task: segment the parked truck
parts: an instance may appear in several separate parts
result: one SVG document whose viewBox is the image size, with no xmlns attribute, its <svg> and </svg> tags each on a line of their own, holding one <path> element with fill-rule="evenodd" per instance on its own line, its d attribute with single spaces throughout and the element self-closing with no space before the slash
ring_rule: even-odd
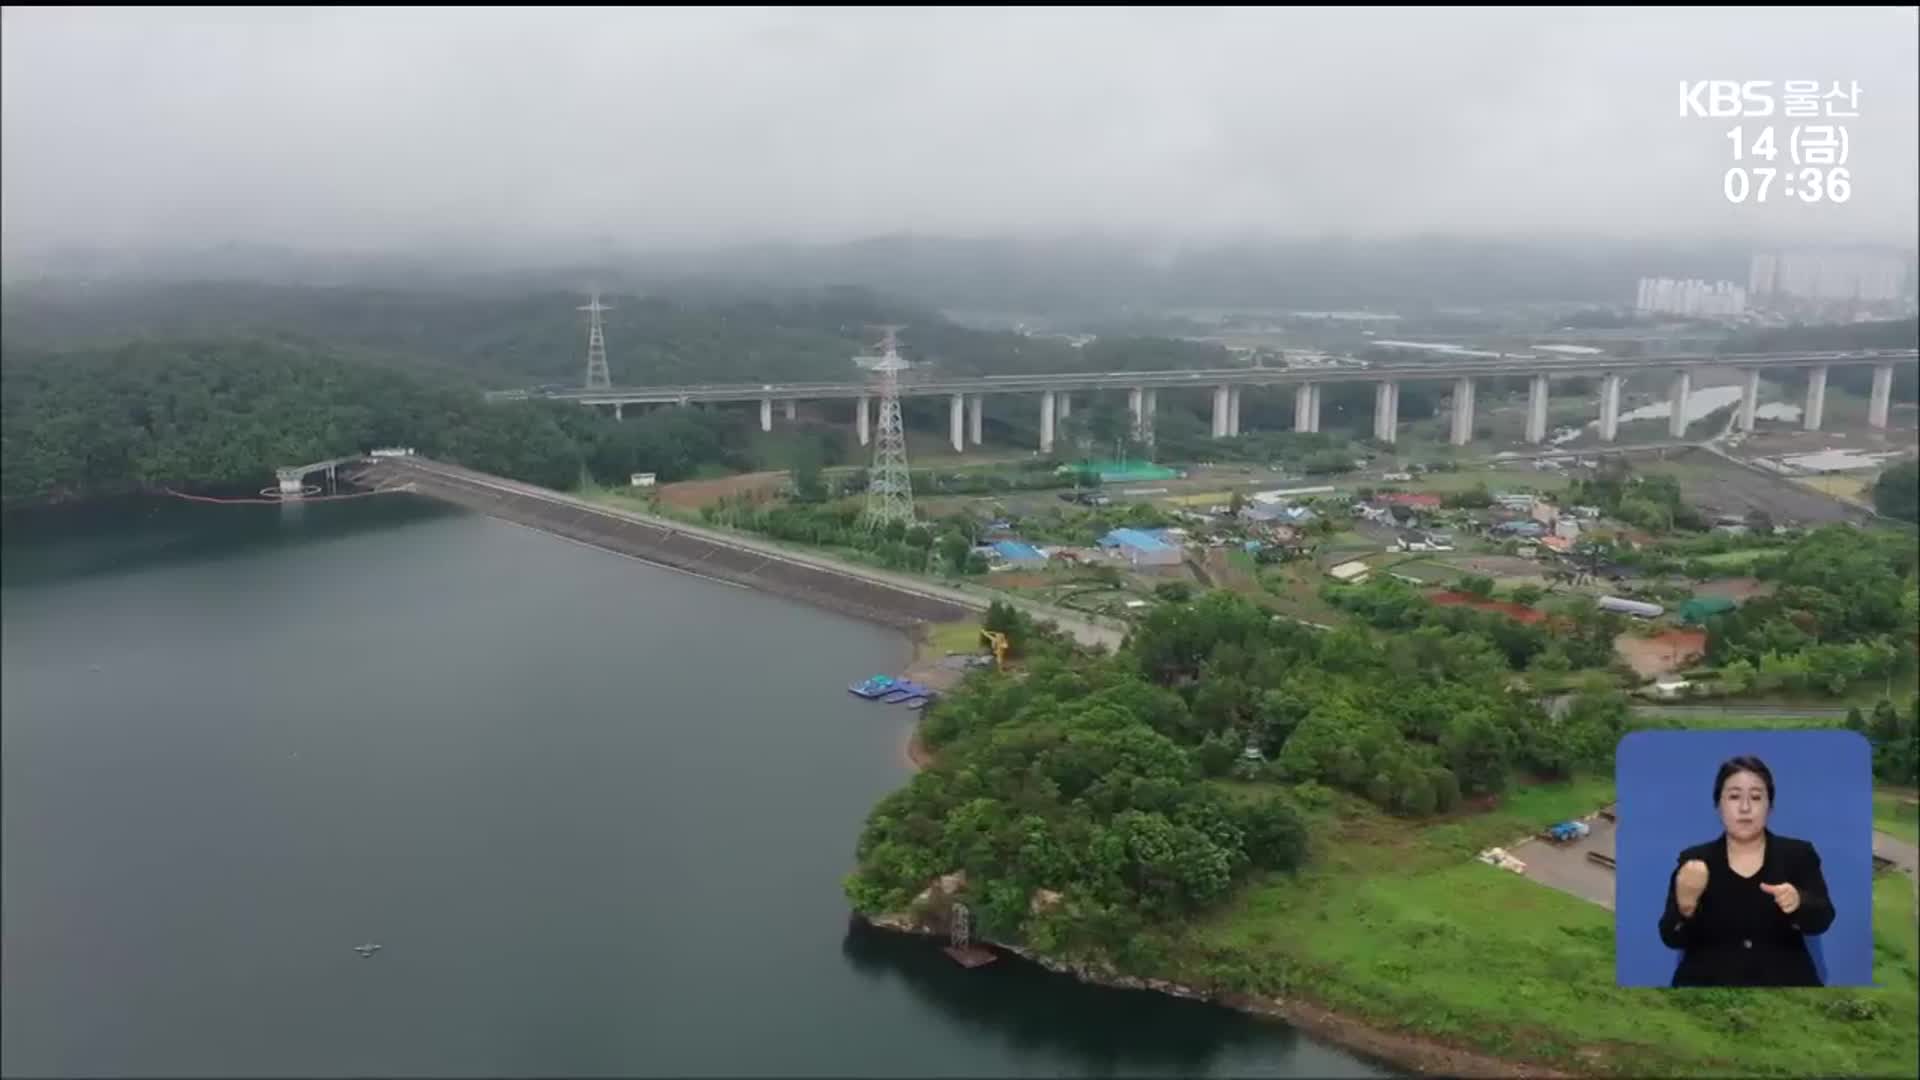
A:
<svg viewBox="0 0 1920 1080">
<path fill-rule="evenodd" d="M 1578 821 L 1564 821 L 1551 826 L 1544 834 L 1544 838 L 1556 843 L 1567 843 L 1589 835 L 1590 829 L 1586 822 Z"/>
</svg>

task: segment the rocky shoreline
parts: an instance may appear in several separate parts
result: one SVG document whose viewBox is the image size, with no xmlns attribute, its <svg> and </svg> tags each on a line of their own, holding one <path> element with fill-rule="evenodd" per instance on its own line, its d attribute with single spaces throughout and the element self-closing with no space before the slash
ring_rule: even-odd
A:
<svg viewBox="0 0 1920 1080">
<path fill-rule="evenodd" d="M 1132 976 L 1091 965 L 1061 961 L 1023 947 L 976 939 L 975 943 L 1019 957 L 1052 972 L 1071 976 L 1085 983 L 1119 989 L 1149 991 L 1207 1003 L 1266 1018 L 1277 1019 L 1319 1039 L 1396 1068 L 1426 1075 L 1572 1080 L 1575 1075 L 1540 1065 L 1502 1059 L 1421 1036 L 1387 1031 L 1299 998 L 1265 998 L 1249 994 L 1217 992 L 1168 980 Z M 904 914 L 867 916 L 856 913 L 853 917 L 870 927 L 915 936 L 937 938 L 942 934 Z"/>
</svg>

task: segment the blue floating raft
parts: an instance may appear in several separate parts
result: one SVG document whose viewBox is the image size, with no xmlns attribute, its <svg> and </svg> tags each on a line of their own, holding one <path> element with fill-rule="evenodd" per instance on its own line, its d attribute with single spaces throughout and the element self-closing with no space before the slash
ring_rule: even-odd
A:
<svg viewBox="0 0 1920 1080">
<path fill-rule="evenodd" d="M 901 683 L 889 676 L 877 675 L 857 684 L 853 684 L 848 687 L 850 693 L 869 700 L 882 697 L 900 688 Z"/>
<path fill-rule="evenodd" d="M 911 708 L 921 708 L 938 693 L 931 688 L 909 680 L 880 675 L 876 675 L 860 683 L 848 686 L 849 692 L 867 700 L 875 700 L 888 704 L 906 704 Z"/>
</svg>

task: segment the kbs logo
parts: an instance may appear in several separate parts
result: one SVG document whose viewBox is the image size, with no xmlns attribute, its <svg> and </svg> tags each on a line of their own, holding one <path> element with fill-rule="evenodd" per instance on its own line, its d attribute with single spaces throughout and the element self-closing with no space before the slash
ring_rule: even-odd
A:
<svg viewBox="0 0 1920 1080">
<path fill-rule="evenodd" d="M 1771 80 L 1756 81 L 1706 80 L 1680 83 L 1680 116 L 1721 118 L 1736 117 L 1758 118 L 1775 115 L 1774 98 L 1766 91 L 1773 85 Z"/>
</svg>

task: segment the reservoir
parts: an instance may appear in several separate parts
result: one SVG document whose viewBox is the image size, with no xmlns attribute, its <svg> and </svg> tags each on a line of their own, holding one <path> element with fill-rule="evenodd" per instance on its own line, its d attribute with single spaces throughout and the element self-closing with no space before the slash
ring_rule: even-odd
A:
<svg viewBox="0 0 1920 1080">
<path fill-rule="evenodd" d="M 910 650 L 898 634 L 787 601 L 662 569 L 405 495 L 299 506 L 213 506 L 143 500 L 8 520 L 0 595 L 4 874 L 0 1070 L 32 1076 L 1198 1075 L 1375 1076 L 1387 1073 L 1281 1026 L 1190 1001 L 1086 986 L 1017 961 L 966 972 L 927 942 L 850 929 L 841 886 L 865 812 L 909 776 L 901 750 L 913 713 L 853 699 L 847 683 L 903 667 Z"/>
</svg>

